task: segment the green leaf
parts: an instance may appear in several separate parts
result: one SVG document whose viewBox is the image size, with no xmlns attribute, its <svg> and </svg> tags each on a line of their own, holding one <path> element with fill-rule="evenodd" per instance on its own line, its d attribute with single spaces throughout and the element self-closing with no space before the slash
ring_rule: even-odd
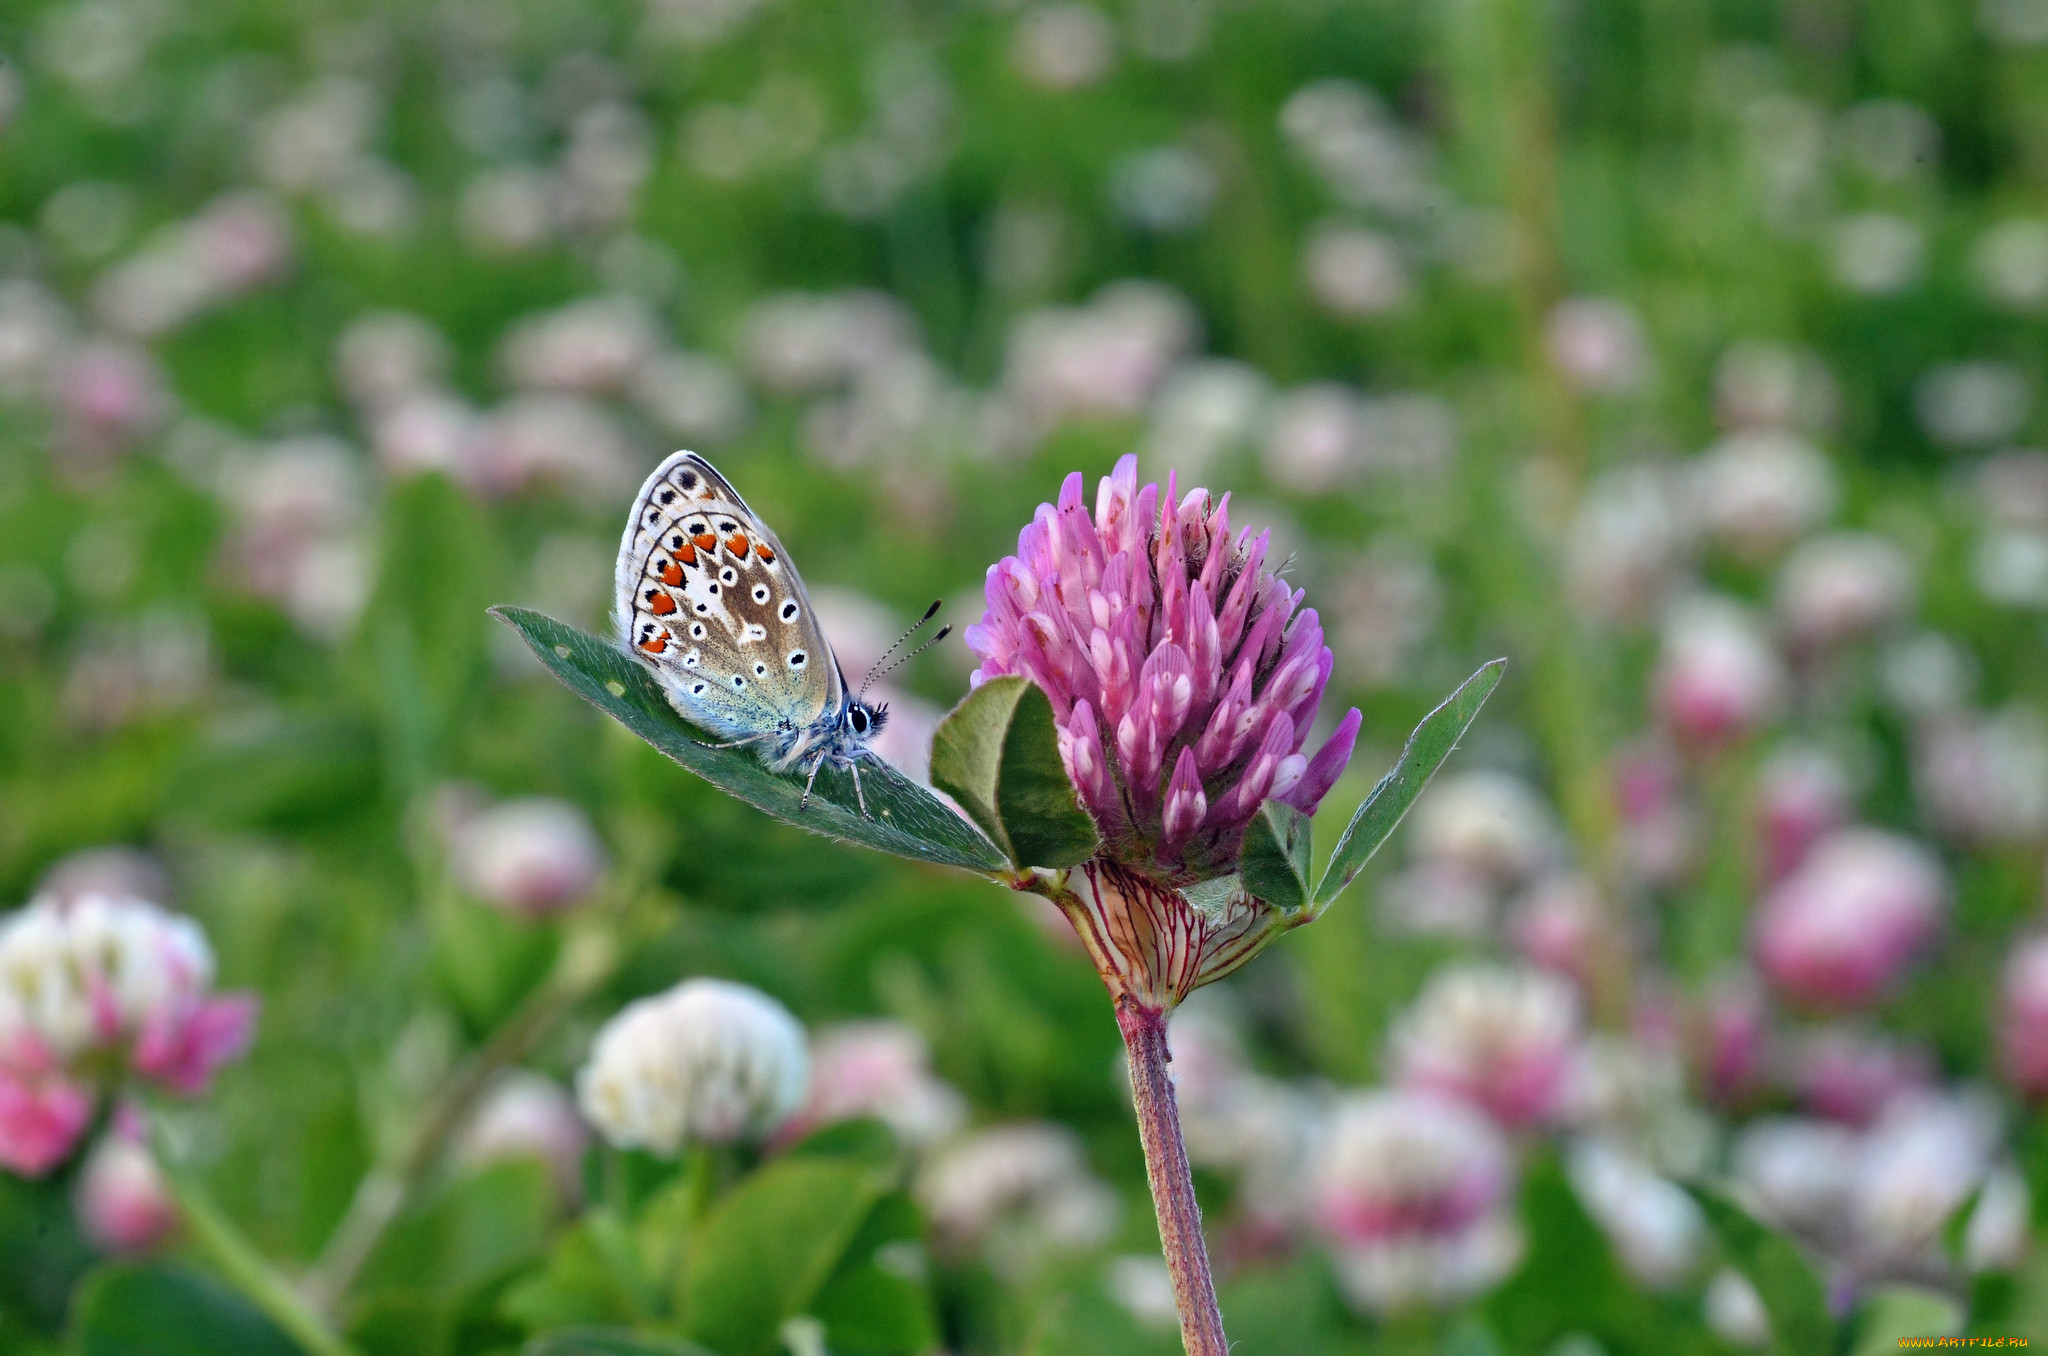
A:
<svg viewBox="0 0 2048 1356">
<path fill-rule="evenodd" d="M 519 632 L 546 668 L 571 689 L 669 757 L 734 796 L 783 821 L 811 831 L 912 859 L 984 871 L 1001 870 L 1004 857 L 970 824 L 926 791 L 881 762 L 864 762 L 861 777 L 872 819 L 860 815 L 850 774 L 829 768 L 820 776 L 808 807 L 802 804 L 804 788 L 801 780 L 769 771 L 751 750 L 707 748 L 713 737 L 684 721 L 669 703 L 648 668 L 615 646 L 537 613 L 517 607 L 497 607 L 491 612 Z"/>
<path fill-rule="evenodd" d="M 408 1291 L 425 1288 L 449 1296 L 506 1275 L 539 1259 L 556 1213 L 556 1190 L 548 1165 L 534 1158 L 503 1161 L 452 1181 L 441 1191 L 396 1221 L 365 1264 L 356 1290 L 365 1296 L 381 1289 Z"/>
<path fill-rule="evenodd" d="M 1795 1246 L 1782 1235 L 1761 1224 L 1728 1198 L 1712 1190 L 1688 1188 L 1701 1206 L 1730 1263 L 1753 1283 L 1768 1315 L 1777 1350 L 1789 1353 L 1828 1352 L 1834 1349 L 1835 1324 L 1828 1311 L 1825 1290 Z"/>
<path fill-rule="evenodd" d="M 1045 694 L 1025 677 L 1009 676 L 989 680 L 968 694 L 945 719 L 934 737 L 931 767 L 934 784 L 952 796 L 1019 870 L 1033 867 L 1062 868 L 1077 865 L 1093 854 L 1099 840 L 1094 824 L 1079 804 L 1059 754 L 1051 706 Z"/>
<path fill-rule="evenodd" d="M 895 1135 L 884 1122 L 869 1116 L 830 1123 L 813 1132 L 785 1151 L 785 1156 L 825 1158 L 865 1165 L 878 1171 L 886 1171 L 898 1163 L 901 1157 L 901 1150 Z"/>
<path fill-rule="evenodd" d="M 727 1356 L 766 1356 L 775 1349 L 779 1328 L 790 1317 L 807 1312 L 883 1193 L 883 1185 L 871 1169 L 827 1158 L 782 1159 L 753 1175 L 720 1202 L 692 1239 L 681 1289 L 685 1332 Z"/>
<path fill-rule="evenodd" d="M 522 1356 L 714 1356 L 701 1346 L 675 1339 L 639 1336 L 625 1330 L 598 1328 L 578 1328 L 536 1336 L 523 1348 Z"/>
<path fill-rule="evenodd" d="M 1681 1316 L 1637 1286 L 1621 1265 L 1607 1237 L 1585 1211 L 1555 1154 L 1543 1151 L 1529 1163 L 1521 1193 L 1520 1214 L 1529 1232 L 1521 1268 L 1481 1303 L 1480 1311 L 1507 1352 L 1544 1352 L 1573 1332 L 1591 1336 L 1605 1351 L 1690 1353 L 1713 1349 L 1701 1328 L 1697 1303 Z"/>
<path fill-rule="evenodd" d="M 492 562 L 503 558 L 491 541 L 488 523 L 471 499 L 444 476 L 428 475 L 393 488 L 385 506 L 384 535 L 376 593 L 364 619 L 371 693 L 382 717 L 386 750 L 394 772 L 407 791 L 420 789 L 446 759 L 459 716 L 485 676 L 486 630 L 483 619 Z"/>
<path fill-rule="evenodd" d="M 1284 912 L 1294 912 L 1310 902 L 1311 894 L 1310 818 L 1294 807 L 1270 799 L 1265 801 L 1246 828 L 1239 872 L 1245 891 Z"/>
<path fill-rule="evenodd" d="M 508 1287 L 499 1303 L 500 1313 L 527 1329 L 549 1329 L 575 1324 L 626 1322 L 653 1312 L 659 1300 L 653 1284 L 644 1273 L 628 1229 L 613 1213 L 595 1208 L 557 1238 L 543 1268 Z"/>
<path fill-rule="evenodd" d="M 1505 672 L 1506 659 L 1495 659 L 1483 666 L 1415 728 L 1396 764 L 1360 805 L 1340 838 L 1313 898 L 1318 908 L 1326 907 L 1347 887 L 1399 823 L 1471 724 Z"/>
<path fill-rule="evenodd" d="M 170 1263 L 137 1264 L 116 1263 L 95 1271 L 83 1281 L 74 1303 L 73 1339 L 78 1356 L 213 1356 L 231 1351 L 239 1356 L 300 1356 L 300 1348 L 244 1298 L 208 1277 Z"/>
<path fill-rule="evenodd" d="M 100 1259 L 80 1231 L 70 1183 L 62 1178 L 31 1180 L 0 1172 L 0 1258 L 7 1259 L 0 1266 L 0 1350 L 4 1350 L 8 1333 L 20 1339 L 34 1333 L 51 1335 L 61 1330 L 66 1317 L 66 1306 L 76 1284 Z"/>
<path fill-rule="evenodd" d="M 808 1310 L 825 1325 L 827 1346 L 834 1356 L 919 1356 L 940 1347 L 940 1334 L 926 1278 L 929 1261 L 924 1248 L 922 1219 L 909 1196 L 893 1192 L 877 1205 L 845 1251 L 844 1258 Z"/>
<path fill-rule="evenodd" d="M 1855 1317 L 1855 1338 L 1850 1348 L 1851 1356 L 1874 1356 L 1897 1351 L 1903 1345 L 1900 1339 L 1957 1336 L 1965 1330 L 1962 1306 L 1949 1296 L 1922 1287 L 1903 1285 L 1878 1287 L 1866 1296 Z"/>
</svg>

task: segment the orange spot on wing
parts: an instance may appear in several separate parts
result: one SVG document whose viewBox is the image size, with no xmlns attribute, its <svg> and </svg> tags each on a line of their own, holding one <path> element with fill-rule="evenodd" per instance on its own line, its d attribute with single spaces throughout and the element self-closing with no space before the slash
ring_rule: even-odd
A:
<svg viewBox="0 0 2048 1356">
<path fill-rule="evenodd" d="M 666 635 L 660 635 L 639 644 L 639 648 L 651 654 L 660 654 L 666 651 L 668 641 Z"/>
<path fill-rule="evenodd" d="M 694 565 L 696 561 L 697 547 L 686 541 L 675 553 L 676 558 L 684 565 Z"/>
<path fill-rule="evenodd" d="M 757 554 L 762 561 L 773 564 L 776 558 L 774 552 L 764 544 L 757 544 L 755 548 Z"/>
<path fill-rule="evenodd" d="M 696 549 L 708 552 L 715 550 L 718 544 L 718 540 L 714 533 L 697 534 L 693 539 L 694 545 Z"/>
<path fill-rule="evenodd" d="M 744 560 L 749 548 L 748 538 L 742 533 L 735 532 L 725 543 L 727 547 L 735 557 Z"/>
<path fill-rule="evenodd" d="M 677 610 L 675 601 L 671 596 L 665 593 L 656 593 L 650 604 L 650 609 L 656 616 L 663 616 L 673 613 Z"/>
<path fill-rule="evenodd" d="M 663 568 L 660 576 L 664 584 L 673 587 L 680 586 L 683 581 L 683 574 L 681 566 L 672 561 Z"/>
</svg>

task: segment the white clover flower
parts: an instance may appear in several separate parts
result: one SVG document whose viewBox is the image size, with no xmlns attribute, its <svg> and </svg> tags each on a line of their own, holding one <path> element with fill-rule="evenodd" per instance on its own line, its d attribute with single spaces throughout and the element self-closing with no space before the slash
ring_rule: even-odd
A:
<svg viewBox="0 0 2048 1356">
<path fill-rule="evenodd" d="M 0 924 L 0 1030 L 26 1030 L 41 1038 L 52 1054 L 65 1061 L 121 1033 L 134 1033 L 157 1012 L 193 1001 L 211 987 L 215 960 L 198 924 L 139 899 L 89 894 L 63 905 L 41 898 Z"/>
<path fill-rule="evenodd" d="M 1758 561 L 1778 552 L 1832 512 L 1839 496 L 1833 469 L 1824 454 L 1805 439 L 1779 429 L 1759 429 L 1732 434 L 1707 449 L 1694 464 L 1691 504 L 1709 535 L 1747 561 Z"/>
<path fill-rule="evenodd" d="M 1927 437 L 1947 448 L 1988 447 L 2015 436 L 2025 425 L 2033 407 L 2033 393 L 2028 377 L 2012 364 L 1994 359 L 1945 364 L 1925 372 L 1914 384 L 1914 404 Z"/>
<path fill-rule="evenodd" d="M 523 389 L 587 394 L 614 393 L 626 387 L 640 367 L 659 351 L 660 337 L 654 315 L 641 300 L 624 296 L 594 296 L 522 320 L 511 331 L 501 345 L 500 360 L 509 379 Z"/>
<path fill-rule="evenodd" d="M 940 1239 L 954 1250 L 977 1246 L 999 1273 L 1014 1277 L 1030 1270 L 1048 1253 L 1083 1251 L 1103 1244 L 1114 1232 L 1120 1204 L 1114 1191 L 1089 1171 L 1078 1137 L 1066 1127 L 1045 1121 L 996 1126 L 976 1133 L 944 1149 L 923 1171 L 915 1189 Z"/>
<path fill-rule="evenodd" d="M 1352 1096 L 1338 1106 L 1311 1176 L 1312 1214 L 1333 1250 L 1340 1286 L 1355 1304 L 1378 1313 L 1419 1303 L 1447 1304 L 1472 1296 L 1502 1279 L 1520 1258 L 1525 1241 L 1510 1209 L 1514 1170 L 1504 1135 L 1475 1109 L 1428 1093 L 1393 1091 Z"/>
<path fill-rule="evenodd" d="M 1735 1140 L 1731 1154 L 1731 1168 L 1737 1194 L 1750 1211 L 1766 1222 L 1811 1239 L 1826 1240 L 1838 1236 L 1851 1196 L 1860 1137 L 1854 1130 L 1836 1123 L 1806 1118 L 1776 1117 L 1750 1123 Z"/>
<path fill-rule="evenodd" d="M 1395 1027 L 1390 1040 L 1390 1056 L 1403 1084 L 1458 1097 L 1483 1108 L 1507 1126 L 1524 1126 L 1546 1119 L 1558 1110 L 1566 1092 L 1581 1029 L 1577 994 L 1565 980 L 1541 971 L 1472 963 L 1450 966 L 1436 975 Z"/>
<path fill-rule="evenodd" d="M 102 1084 L 129 1073 L 187 1095 L 204 1091 L 216 1068 L 245 1051 L 257 1011 L 253 996 L 213 994 L 214 956 L 197 924 L 145 900 L 112 894 L 84 894 L 65 899 L 45 895 L 0 921 L 0 1166 L 37 1176 L 62 1162 L 89 1124 Z"/>
<path fill-rule="evenodd" d="M 365 410 L 384 410 L 414 395 L 439 389 L 450 360 L 448 341 L 435 326 L 421 317 L 402 311 L 371 311 L 359 316 L 346 327 L 336 344 L 335 361 L 339 381 L 350 400 Z"/>
<path fill-rule="evenodd" d="M 1020 19 L 1012 42 L 1011 61 L 1018 73 L 1033 84 L 1058 92 L 1092 85 L 1108 74 L 1116 54 L 1116 30 L 1107 17 L 1090 5 L 1068 3 L 1035 8 Z"/>
<path fill-rule="evenodd" d="M 1554 817 L 1544 800 L 1527 782 L 1511 774 L 1491 769 L 1450 773 L 1437 779 L 1415 808 L 1409 828 L 1410 853 L 1419 860 L 1460 866 L 1502 886 L 1517 883 L 1537 873 L 1554 855 L 1557 835 Z"/>
<path fill-rule="evenodd" d="M 1177 359 L 1194 348 L 1200 333 L 1199 319 L 1192 305 L 1178 292 L 1157 282 L 1127 279 L 1105 285 L 1085 306 L 1037 308 L 1018 317 L 1010 329 L 1005 358 L 1004 387 L 1040 429 L 1048 429 L 1069 418 L 1126 417 L 1142 413 L 1159 383 Z"/>
<path fill-rule="evenodd" d="M 1849 1232 L 1866 1267 L 1874 1271 L 1911 1267 L 1938 1251 L 1945 1226 L 1984 1181 L 1999 1134 L 1998 1117 L 1986 1099 L 1966 1093 L 1909 1095 L 1896 1100 L 1869 1131 L 1854 1165 Z"/>
<path fill-rule="evenodd" d="M 690 1141 L 724 1142 L 766 1135 L 801 1107 L 807 1090 L 809 1064 L 803 1028 L 781 1004 L 749 986 L 716 979 L 695 979 L 630 1004 L 601 1029 L 577 1081 L 578 1101 L 587 1120 L 612 1144 L 672 1156 Z"/>
<path fill-rule="evenodd" d="M 1846 290 L 1866 296 L 1887 296 L 1904 290 L 1919 281 L 1924 269 L 1926 248 L 1924 232 L 1916 223 L 1892 213 L 1872 211 L 1849 216 L 1834 224 L 1831 265 L 1836 282 Z"/>
<path fill-rule="evenodd" d="M 1796 548 L 1782 567 L 1776 586 L 1776 609 L 1791 639 L 1803 647 L 1819 649 L 1868 636 L 1886 628 L 1909 610 L 1915 591 L 1914 568 L 1905 553 L 1890 540 L 1871 533 L 1842 532 L 1813 537 Z"/>
</svg>

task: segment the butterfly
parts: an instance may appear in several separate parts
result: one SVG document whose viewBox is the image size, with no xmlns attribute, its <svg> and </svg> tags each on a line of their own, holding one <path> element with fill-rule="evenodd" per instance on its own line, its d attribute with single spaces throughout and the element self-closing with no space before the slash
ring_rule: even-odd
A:
<svg viewBox="0 0 2048 1356">
<path fill-rule="evenodd" d="M 690 723 L 724 738 L 711 748 L 752 747 L 771 771 L 806 775 L 802 806 L 807 806 L 820 771 L 828 765 L 851 771 L 862 815 L 868 815 L 858 764 L 879 758 L 868 745 L 887 721 L 887 708 L 851 692 L 797 572 L 779 540 L 716 469 L 694 452 L 680 451 L 667 458 L 644 482 L 624 531 L 616 569 L 616 621 L 623 646 L 651 667 L 673 708 Z M 935 644 L 949 633 L 948 626 L 926 643 Z M 938 611 L 935 602 L 918 626 Z"/>
</svg>

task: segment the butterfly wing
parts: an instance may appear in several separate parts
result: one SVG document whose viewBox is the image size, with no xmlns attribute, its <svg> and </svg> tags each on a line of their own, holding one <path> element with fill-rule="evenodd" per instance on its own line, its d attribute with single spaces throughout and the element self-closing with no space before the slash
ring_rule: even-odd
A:
<svg viewBox="0 0 2048 1356">
<path fill-rule="evenodd" d="M 762 740 L 783 756 L 837 720 L 844 698 L 843 680 L 794 566 L 774 534 L 708 461 L 686 450 L 668 457 L 644 483 L 624 531 L 616 573 L 618 622 L 624 646 L 653 666 L 673 706 L 688 720 L 729 739 L 780 735 Z"/>
</svg>

